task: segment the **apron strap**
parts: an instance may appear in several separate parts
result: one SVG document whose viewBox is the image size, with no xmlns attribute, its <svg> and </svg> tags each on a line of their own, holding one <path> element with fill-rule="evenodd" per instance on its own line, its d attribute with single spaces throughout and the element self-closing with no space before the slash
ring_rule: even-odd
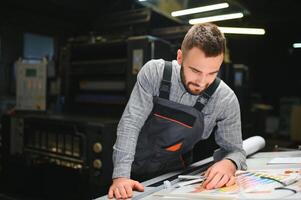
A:
<svg viewBox="0 0 301 200">
<path fill-rule="evenodd" d="M 169 99 L 170 90 L 171 84 L 172 68 L 172 62 L 168 61 L 165 61 L 164 71 L 163 74 L 163 78 L 161 82 L 160 89 L 159 97 L 166 99 Z"/>
<path fill-rule="evenodd" d="M 220 78 L 216 77 L 216 78 L 212 84 L 206 89 L 202 92 L 202 93 L 198 98 L 196 104 L 194 106 L 197 110 L 202 111 L 202 110 L 209 100 L 212 95 L 215 91 L 219 85 L 220 83 Z"/>
</svg>

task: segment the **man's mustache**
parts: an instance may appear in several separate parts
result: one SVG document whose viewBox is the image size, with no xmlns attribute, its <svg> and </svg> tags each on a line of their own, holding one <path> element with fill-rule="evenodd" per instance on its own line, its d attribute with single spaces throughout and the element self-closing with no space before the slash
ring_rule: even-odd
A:
<svg viewBox="0 0 301 200">
<path fill-rule="evenodd" d="M 190 85 L 190 84 L 197 87 L 202 87 L 200 85 L 192 82 L 188 82 L 188 85 Z"/>
</svg>

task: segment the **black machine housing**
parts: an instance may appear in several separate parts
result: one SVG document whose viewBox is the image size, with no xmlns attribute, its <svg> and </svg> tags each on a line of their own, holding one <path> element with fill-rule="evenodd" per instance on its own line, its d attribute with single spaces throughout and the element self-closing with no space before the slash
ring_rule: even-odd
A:
<svg viewBox="0 0 301 200">
<path fill-rule="evenodd" d="M 116 128 L 118 121 L 107 119 L 90 119 L 77 117 L 73 117 L 28 115 L 19 115 L 12 117 L 4 116 L 2 120 L 3 126 L 3 133 L 2 138 L 4 141 L 2 148 L 2 159 L 1 188 L 9 193 L 18 194 L 22 196 L 37 197 L 45 199 L 90 199 L 106 193 L 111 181 L 112 167 L 112 149 L 115 139 Z"/>
</svg>

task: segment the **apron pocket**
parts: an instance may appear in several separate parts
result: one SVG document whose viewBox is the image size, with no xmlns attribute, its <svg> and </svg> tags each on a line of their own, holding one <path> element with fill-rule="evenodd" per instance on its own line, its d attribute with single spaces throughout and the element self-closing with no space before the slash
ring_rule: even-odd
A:
<svg viewBox="0 0 301 200">
<path fill-rule="evenodd" d="M 153 110 L 153 115 L 159 118 L 173 122 L 188 128 L 192 128 L 196 119 L 196 117 L 190 114 L 180 110 L 175 109 L 165 106 L 158 104 L 156 104 Z"/>
<path fill-rule="evenodd" d="M 183 168 L 183 164 L 181 158 L 181 151 L 183 143 L 181 142 L 180 142 L 175 144 L 168 147 L 157 149 L 155 154 L 153 158 L 150 161 L 147 166 L 149 169 L 150 173 L 165 173 Z"/>
</svg>

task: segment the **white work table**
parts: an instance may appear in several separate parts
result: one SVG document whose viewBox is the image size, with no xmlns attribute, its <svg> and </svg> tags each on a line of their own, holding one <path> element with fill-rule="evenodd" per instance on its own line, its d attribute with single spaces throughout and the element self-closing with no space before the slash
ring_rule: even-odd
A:
<svg viewBox="0 0 301 200">
<path fill-rule="evenodd" d="M 250 156 L 247 159 L 248 170 L 276 169 L 292 168 L 301 168 L 301 164 L 267 164 L 270 160 L 276 157 L 301 157 L 301 151 L 285 151 L 281 152 L 260 152 Z M 140 199 L 147 200 L 156 199 L 156 200 L 160 199 L 164 200 L 175 199 L 184 199 L 182 198 L 169 198 L 165 197 L 159 198 L 158 196 L 154 197 L 152 194 L 165 188 L 163 182 L 165 180 L 171 180 L 171 183 L 175 183 L 179 180 L 175 179 L 170 179 L 170 177 L 177 177 L 178 175 L 183 173 L 183 171 L 174 172 L 162 175 L 153 179 L 151 179 L 142 183 L 145 187 L 145 191 L 143 193 L 135 192 L 132 199 Z M 206 165 L 208 168 L 208 164 L 213 161 L 212 157 L 202 160 L 191 165 L 191 172 L 184 174 L 198 174 L 206 169 Z M 301 194 L 292 198 L 286 198 L 289 199 L 296 199 L 301 200 Z M 107 199 L 106 195 L 95 200 L 102 200 Z"/>
</svg>

